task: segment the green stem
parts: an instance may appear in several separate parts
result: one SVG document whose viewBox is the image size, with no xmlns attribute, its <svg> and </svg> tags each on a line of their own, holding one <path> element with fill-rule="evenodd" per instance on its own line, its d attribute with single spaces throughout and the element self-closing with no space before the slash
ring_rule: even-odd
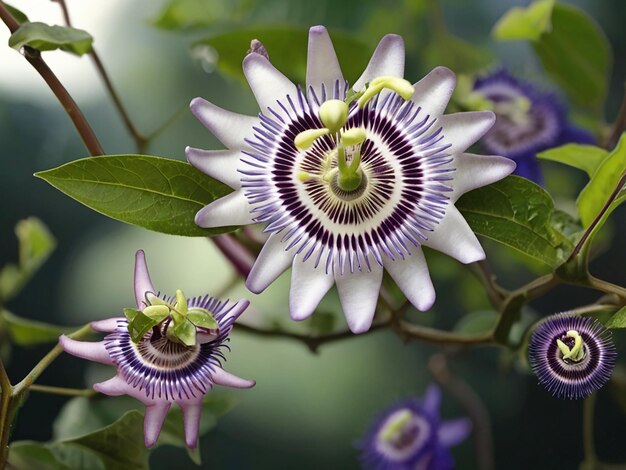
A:
<svg viewBox="0 0 626 470">
<path fill-rule="evenodd" d="M 31 392 L 37 392 L 44 393 L 67 396 L 79 396 L 88 398 L 97 395 L 97 392 L 92 389 L 78 389 L 61 387 L 33 384 L 29 387 Z"/>
<path fill-rule="evenodd" d="M 13 396 L 19 398 L 27 391 L 41 374 L 63 351 L 61 344 L 59 343 L 47 354 L 39 362 L 25 377 L 25 378 L 16 385 L 13 390 Z M 89 324 L 68 335 L 72 339 L 82 339 L 94 331 Z"/>
<path fill-rule="evenodd" d="M 622 299 L 626 300 L 626 289 L 620 286 L 601 279 L 595 277 L 589 274 L 588 281 L 588 286 L 600 291 L 610 294 L 614 294 L 618 296 Z"/>
<path fill-rule="evenodd" d="M 11 425 L 11 421 L 9 418 L 9 410 L 11 402 L 12 392 L 12 387 L 4 366 L 4 365 L 0 359 L 0 388 L 2 395 L 0 399 L 0 468 L 4 468 L 8 458 L 8 451 L 9 453 L 8 443 Z"/>
<path fill-rule="evenodd" d="M 583 403 L 583 435 L 584 463 L 587 468 L 594 468 L 597 458 L 595 450 L 594 437 L 594 419 L 595 411 L 596 393 L 594 393 L 586 398 Z"/>
<path fill-rule="evenodd" d="M 405 339 L 415 339 L 433 343 L 451 345 L 464 345 L 487 344 L 493 343 L 493 335 L 491 332 L 479 335 L 475 334 L 471 335 L 458 333 L 417 325 L 398 319 L 395 327 L 399 335 Z"/>
</svg>

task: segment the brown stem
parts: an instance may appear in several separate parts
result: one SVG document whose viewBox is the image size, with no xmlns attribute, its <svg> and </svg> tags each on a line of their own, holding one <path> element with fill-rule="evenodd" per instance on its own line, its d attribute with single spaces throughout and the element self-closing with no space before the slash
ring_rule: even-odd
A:
<svg viewBox="0 0 626 470">
<path fill-rule="evenodd" d="M 400 336 L 406 339 L 418 340 L 445 345 L 467 345 L 488 344 L 493 343 L 493 333 L 489 332 L 484 334 L 467 335 L 413 324 L 402 320 L 398 320 L 396 326 L 396 330 Z"/>
<path fill-rule="evenodd" d="M 390 320 L 385 320 L 378 323 L 374 323 L 367 332 L 357 335 L 348 330 L 316 336 L 290 332 L 278 329 L 266 329 L 254 327 L 239 323 L 236 326 L 236 331 L 240 331 L 258 336 L 289 339 L 302 342 L 315 354 L 321 345 L 346 339 L 354 338 L 363 336 L 385 328 L 390 324 Z"/>
<path fill-rule="evenodd" d="M 101 155 L 105 153 L 93 131 L 76 103 L 68 92 L 42 58 L 40 52 L 27 46 L 23 47 L 23 54 L 26 59 L 41 76 L 60 102 L 73 123 L 87 149 L 92 156 Z M 0 0 L 0 18 L 7 26 L 12 34 L 19 28 L 19 24 L 6 7 L 4 3 Z"/>
<path fill-rule="evenodd" d="M 11 420 L 9 416 L 9 411 L 12 395 L 12 387 L 2 361 L 0 359 L 0 388 L 2 395 L 0 399 L 0 468 L 4 468 L 8 458 L 8 454 L 9 450 L 8 443 L 11 427 Z"/>
<path fill-rule="evenodd" d="M 461 405 L 473 424 L 473 434 L 477 463 L 477 467 L 481 470 L 490 470 L 495 469 L 493 446 L 493 441 L 490 418 L 488 411 L 482 402 L 479 397 L 469 385 L 459 377 L 453 375 L 448 369 L 445 355 L 441 353 L 437 353 L 430 357 L 428 364 L 429 368 L 435 379 L 444 390 L 445 392 L 454 397 L 457 402 Z"/>
<path fill-rule="evenodd" d="M 149 139 L 138 130 L 130 118 L 129 114 L 123 104 L 121 99 L 114 86 L 100 58 L 93 46 L 90 55 L 99 74 L 104 83 L 107 90 L 115 106 L 123 121 L 125 126 L 135 142 L 138 153 L 144 153 Z M 68 27 L 72 27 L 68 9 L 65 0 L 53 0 L 58 2 L 61 8 L 65 22 Z"/>
<path fill-rule="evenodd" d="M 33 384 L 29 386 L 31 392 L 36 392 L 59 395 L 68 396 L 77 396 L 91 398 L 99 393 L 92 389 L 78 389 L 52 386 Z"/>
<path fill-rule="evenodd" d="M 594 393 L 586 398 L 583 403 L 583 437 L 584 459 L 584 463 L 590 467 L 588 468 L 593 468 L 597 460 L 597 457 L 595 449 L 594 436 L 594 417 L 595 411 L 596 393 Z"/>
<path fill-rule="evenodd" d="M 495 283 L 495 278 L 486 260 L 477 261 L 478 272 L 490 301 L 494 308 L 499 309 L 501 306 L 505 298 L 505 291 Z"/>
</svg>

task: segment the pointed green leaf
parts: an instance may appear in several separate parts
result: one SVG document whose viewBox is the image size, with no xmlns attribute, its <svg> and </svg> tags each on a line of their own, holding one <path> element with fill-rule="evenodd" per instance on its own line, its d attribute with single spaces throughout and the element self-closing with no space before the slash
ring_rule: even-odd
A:
<svg viewBox="0 0 626 470">
<path fill-rule="evenodd" d="M 20 23 L 28 22 L 29 20 L 26 14 L 25 14 L 20 10 L 8 4 L 4 3 L 5 8 L 9 11 L 14 18 Z"/>
<path fill-rule="evenodd" d="M 555 2 L 554 0 L 538 0 L 526 7 L 513 7 L 497 22 L 493 29 L 492 33 L 495 38 L 499 40 L 537 40 L 543 33 L 551 31 L 551 22 L 552 12 Z"/>
<path fill-rule="evenodd" d="M 60 335 L 73 331 L 73 329 L 44 323 L 19 317 L 3 309 L 0 313 L 0 329 L 8 331 L 12 342 L 17 345 L 22 346 L 29 346 L 38 344 L 56 342 Z"/>
<path fill-rule="evenodd" d="M 554 148 L 538 153 L 537 157 L 541 159 L 557 162 L 585 171 L 591 178 L 598 167 L 608 154 L 607 150 L 591 145 L 571 144 L 567 144 L 562 146 Z"/>
<path fill-rule="evenodd" d="M 133 342 L 137 343 L 148 331 L 159 323 L 159 322 L 153 319 L 148 316 L 143 314 L 143 312 L 138 312 L 131 321 L 128 326 L 129 333 Z"/>
<path fill-rule="evenodd" d="M 472 191 L 460 198 L 456 205 L 463 215 L 474 232 L 515 249 L 551 267 L 555 267 L 562 263 L 573 248 L 571 241 L 552 227 L 550 223 L 554 209 L 554 202 L 547 192 L 531 181 L 517 176 L 510 176 L 498 182 Z"/>
<path fill-rule="evenodd" d="M 141 311 L 134 308 L 125 308 L 124 307 L 123 312 L 129 323 L 133 321 L 133 320 L 138 314 L 142 313 Z"/>
<path fill-rule="evenodd" d="M 187 319 L 197 326 L 202 328 L 211 329 L 218 329 L 219 326 L 218 323 L 213 316 L 208 310 L 196 307 L 190 308 L 187 314 Z"/>
<path fill-rule="evenodd" d="M 25 46 L 28 46 L 39 51 L 57 50 L 58 49 L 78 55 L 82 55 L 91 51 L 93 39 L 91 35 L 85 31 L 69 27 L 57 26 L 53 26 L 38 22 L 25 22 L 9 37 L 9 46 L 18 50 Z"/>
<path fill-rule="evenodd" d="M 188 346 L 192 346 L 196 344 L 196 329 L 194 325 L 187 318 L 179 324 L 174 326 L 173 331 L 175 336 L 184 344 Z"/>
<path fill-rule="evenodd" d="M 117 220 L 163 233 L 188 236 L 210 236 L 235 230 L 235 227 L 224 227 L 213 229 L 204 229 L 197 226 L 194 221 L 195 214 L 205 206 L 232 191 L 229 187 L 203 174 L 188 164 L 180 161 L 157 157 L 141 155 L 118 155 L 87 158 L 71 162 L 54 169 L 36 173 L 36 176 L 43 179 L 59 190 L 90 208 Z"/>
<path fill-rule="evenodd" d="M 613 315 L 605 325 L 607 328 L 614 329 L 619 329 L 626 328 L 626 307 L 623 307 Z"/>
<path fill-rule="evenodd" d="M 588 227 L 599 213 L 618 183 L 621 178 L 626 172 L 626 133 L 623 133 L 616 147 L 602 162 L 598 167 L 589 182 L 581 192 L 577 201 L 578 210 L 584 227 Z"/>
</svg>

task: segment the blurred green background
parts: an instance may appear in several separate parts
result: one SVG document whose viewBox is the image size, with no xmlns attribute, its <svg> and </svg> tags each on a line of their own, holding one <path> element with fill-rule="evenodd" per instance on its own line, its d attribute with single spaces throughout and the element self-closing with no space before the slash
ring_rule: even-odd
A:
<svg viewBox="0 0 626 470">
<path fill-rule="evenodd" d="M 250 91 L 214 51 L 196 43 L 225 33 L 249 34 L 262 28 L 306 30 L 310 25 L 326 24 L 332 36 L 344 35 L 363 46 L 352 54 L 340 55 L 350 71 L 362 69 L 381 35 L 391 32 L 404 36 L 407 48 L 407 78 L 416 81 L 434 65 L 454 63 L 463 72 L 487 71 L 504 63 L 513 73 L 551 87 L 529 47 L 521 43 L 496 44 L 488 35 L 495 21 L 517 1 L 349 0 L 290 1 L 214 0 L 198 3 L 196 15 L 181 16 L 163 1 L 67 1 L 75 26 L 92 32 L 100 55 L 137 126 L 147 134 L 174 115 L 178 116 L 151 144 L 147 153 L 184 160 L 184 146 L 218 148 L 218 143 L 187 111 L 188 102 L 198 95 L 231 110 L 253 114 L 258 112 Z M 166 236 L 112 221 L 67 198 L 31 174 L 88 155 L 67 117 L 44 84 L 18 53 L 6 47 L 0 53 L 0 174 L 4 175 L 0 191 L 0 265 L 17 260 L 17 243 L 12 230 L 18 220 L 34 214 L 46 223 L 58 241 L 58 248 L 27 288 L 7 306 L 13 313 L 67 326 L 116 315 L 132 303 L 132 257 L 139 247 L 146 251 L 155 287 L 169 293 L 180 287 L 191 295 L 224 291 L 235 274 L 208 240 Z M 316 355 L 299 343 L 238 333 L 235 327 L 226 369 L 258 381 L 255 389 L 235 393 L 238 403 L 200 443 L 205 468 L 357 468 L 356 444 L 377 411 L 399 399 L 420 395 L 431 381 L 426 361 L 438 348 L 415 342 L 405 344 L 388 330 L 323 346 Z M 488 408 L 492 421 L 497 468 L 575 468 L 582 459 L 581 403 L 554 400 L 511 358 L 494 348 L 480 348 L 454 355 L 449 367 L 473 387 Z M 123 127 L 87 57 L 77 58 L 54 52 L 44 55 L 81 106 L 108 154 L 134 153 L 134 144 Z M 433 310 L 426 314 L 410 313 L 412 320 L 450 330 L 464 314 L 490 306 L 481 287 L 469 271 L 448 258 L 428 253 L 438 298 Z M 626 67 L 625 2 L 588 0 L 574 2 L 597 20 L 612 43 L 615 61 L 605 116 L 610 121 L 618 110 Z M 607 461 L 625 461 L 626 419 L 609 388 L 599 394 L 597 430 L 598 453 Z M 66 399 L 33 393 L 19 416 L 13 439 L 49 440 L 52 436 L 52 423 Z M 261 296 L 250 295 L 240 284 L 224 295 L 253 298 L 245 322 L 290 327 L 286 302 L 289 279 L 284 277 Z M 113 372 L 64 355 L 39 379 L 42 384 L 85 387 Z M 620 242 L 626 226 L 623 208 L 615 213 L 613 245 L 596 260 L 596 273 L 616 283 L 626 284 L 626 249 Z M 487 242 L 486 250 L 503 285 L 519 286 L 533 271 L 506 250 Z M 541 316 L 596 300 L 593 293 L 562 288 L 534 305 L 528 316 Z M 8 373 L 14 381 L 22 377 L 48 348 L 12 349 Z M 34 20 L 61 23 L 57 4 L 46 0 L 12 1 Z M 161 446 L 151 457 L 152 468 L 195 468 L 182 449 Z M 583 182 L 574 175 L 547 165 L 549 188 L 566 197 L 575 194 Z M 459 468 L 475 468 L 474 449 L 470 440 L 453 451 Z M 457 417 L 464 412 L 451 397 L 444 397 L 443 417 Z M 301 43 L 302 64 L 292 64 L 294 75 L 303 74 L 307 47 Z M 337 308 L 332 294 L 320 308 L 326 312 Z M 334 328 L 343 328 L 342 315 L 336 315 Z M 9 33 L 2 29 L 0 40 L 4 45 Z M 299 325 L 302 332 L 315 326 Z"/>
</svg>

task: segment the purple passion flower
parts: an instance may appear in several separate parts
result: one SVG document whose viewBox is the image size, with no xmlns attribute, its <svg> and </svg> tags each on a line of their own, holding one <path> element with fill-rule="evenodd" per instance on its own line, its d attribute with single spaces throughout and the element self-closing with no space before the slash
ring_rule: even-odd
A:
<svg viewBox="0 0 626 470">
<path fill-rule="evenodd" d="M 529 344 L 529 358 L 531 366 L 541 385 L 558 398 L 577 399 L 583 398 L 603 387 L 610 377 L 616 362 L 617 354 L 610 331 L 594 318 L 575 316 L 564 313 L 549 317 L 540 323 L 533 334 Z"/>
<path fill-rule="evenodd" d="M 594 142 L 593 136 L 586 131 L 571 125 L 567 121 L 566 110 L 554 94 L 539 91 L 533 84 L 516 79 L 503 70 L 499 70 L 491 74 L 476 79 L 473 90 L 491 102 L 496 116 L 496 122 L 481 140 L 481 144 L 487 152 L 503 155 L 514 160 L 518 164 L 515 173 L 538 183 L 542 182 L 542 175 L 536 156 L 538 152 L 568 143 L 590 144 Z"/>
<path fill-rule="evenodd" d="M 427 389 L 423 400 L 413 399 L 399 403 L 382 412 L 359 445 L 361 452 L 361 462 L 365 468 L 376 470 L 446 470 L 454 468 L 454 462 L 448 449 L 464 441 L 470 433 L 471 425 L 467 418 L 463 418 L 441 422 L 439 414 L 441 392 L 437 386 L 433 385 Z"/>
<path fill-rule="evenodd" d="M 189 346 L 180 342 L 170 333 L 173 323 L 168 319 L 151 328 L 136 342 L 132 341 L 129 331 L 127 318 L 122 317 L 93 322 L 91 326 L 94 330 L 108 333 L 102 342 L 88 342 L 76 341 L 62 335 L 60 339 L 63 349 L 74 356 L 117 367 L 116 377 L 93 385 L 94 390 L 110 396 L 129 395 L 146 404 L 144 427 L 145 445 L 150 448 L 156 443 L 164 420 L 172 404 L 177 403 L 183 411 L 186 446 L 195 448 L 197 443 L 203 398 L 215 384 L 238 388 L 249 388 L 255 385 L 254 381 L 243 379 L 221 369 L 221 362 L 224 358 L 222 350 L 235 321 L 250 303 L 245 299 L 238 302 L 221 301 L 207 296 L 189 299 L 180 299 L 176 304 L 178 310 L 184 302 L 192 317 L 202 309 L 209 311 L 217 323 L 217 328 L 196 328 L 194 346 Z M 140 249 L 136 255 L 134 286 L 137 310 L 145 312 L 153 305 L 163 306 L 174 299 L 156 294 L 149 276 L 144 254 Z"/>
<path fill-rule="evenodd" d="M 259 116 L 245 116 L 226 111 L 199 97 L 191 102 L 192 113 L 229 149 L 219 150 L 185 149 L 189 162 L 203 172 L 231 186 L 235 191 L 203 208 L 196 214 L 196 223 L 202 227 L 236 226 L 262 222 L 269 236 L 247 279 L 248 290 L 259 294 L 291 266 L 290 314 L 295 321 L 308 318 L 335 283 L 349 328 L 355 333 L 367 332 L 372 322 L 385 269 L 417 309 L 426 311 L 434 304 L 435 294 L 421 245 L 443 252 L 466 264 L 483 259 L 485 254 L 476 237 L 454 204 L 463 193 L 499 180 L 512 172 L 515 164 L 507 158 L 463 153 L 493 125 L 495 115 L 489 111 L 442 115 L 457 82 L 454 73 L 441 66 L 413 85 L 404 79 L 404 43 L 400 36 L 388 35 L 381 40 L 362 76 L 351 87 L 344 79 L 330 38 L 325 28 L 317 25 L 309 31 L 306 87 L 297 87 L 271 64 L 265 55 L 250 52 L 243 61 L 243 70 L 260 108 Z"/>
</svg>

